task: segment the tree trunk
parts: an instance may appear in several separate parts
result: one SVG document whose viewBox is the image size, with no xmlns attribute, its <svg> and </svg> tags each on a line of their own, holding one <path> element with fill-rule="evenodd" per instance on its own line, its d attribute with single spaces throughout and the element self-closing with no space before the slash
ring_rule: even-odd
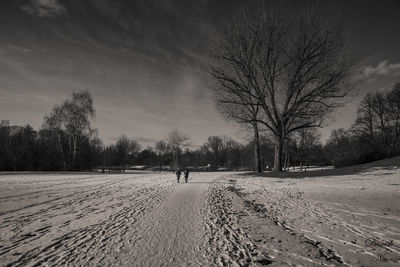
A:
<svg viewBox="0 0 400 267">
<path fill-rule="evenodd" d="M 287 146 L 286 145 L 285 154 L 284 169 L 284 171 L 288 171 L 289 169 L 289 155 Z"/>
<path fill-rule="evenodd" d="M 282 170 L 282 159 L 283 143 L 283 139 L 282 137 L 278 137 L 277 136 L 275 145 L 274 162 L 274 171 L 277 172 L 281 172 Z"/>
<path fill-rule="evenodd" d="M 258 172 L 262 172 L 261 163 L 260 151 L 259 134 L 258 127 L 257 123 L 254 123 L 253 125 L 254 137 L 254 141 L 253 139 L 254 145 L 254 171 Z"/>
</svg>

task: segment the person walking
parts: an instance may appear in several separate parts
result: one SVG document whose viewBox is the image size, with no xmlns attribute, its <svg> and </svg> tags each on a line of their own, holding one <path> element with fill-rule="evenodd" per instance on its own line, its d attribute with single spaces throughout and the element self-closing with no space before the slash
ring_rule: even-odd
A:
<svg viewBox="0 0 400 267">
<path fill-rule="evenodd" d="M 188 182 L 189 172 L 188 168 L 186 168 L 184 172 L 185 183 L 187 183 Z"/>
<path fill-rule="evenodd" d="M 181 182 L 180 181 L 180 179 L 181 171 L 179 167 L 175 173 L 177 177 L 177 183 Z"/>
</svg>

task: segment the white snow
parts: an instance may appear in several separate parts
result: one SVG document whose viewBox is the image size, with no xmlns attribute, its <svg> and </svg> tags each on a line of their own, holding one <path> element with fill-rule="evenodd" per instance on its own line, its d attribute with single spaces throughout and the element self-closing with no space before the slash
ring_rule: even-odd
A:
<svg viewBox="0 0 400 267">
<path fill-rule="evenodd" d="M 398 158 L 390 161 L 336 170 L 321 170 L 310 172 L 292 172 L 275 177 L 271 172 L 261 175 L 222 172 L 214 173 L 191 173 L 189 183 L 176 184 L 176 177 L 170 172 L 144 172 L 117 174 L 0 174 L 0 265 L 5 266 L 63 265 L 74 266 L 86 265 L 91 266 L 107 265 L 122 266 L 212 266 L 312 265 L 391 266 L 400 256 L 400 171 Z M 393 245 L 380 247 L 366 244 L 368 238 L 381 242 L 393 241 Z M 393 262 L 382 262 L 378 259 L 382 254 Z"/>
</svg>

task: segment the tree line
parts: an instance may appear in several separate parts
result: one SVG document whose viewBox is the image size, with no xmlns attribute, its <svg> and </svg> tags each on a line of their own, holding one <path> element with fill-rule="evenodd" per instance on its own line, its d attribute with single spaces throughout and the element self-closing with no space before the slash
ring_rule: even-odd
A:
<svg viewBox="0 0 400 267">
<path fill-rule="evenodd" d="M 93 129 L 91 125 L 96 113 L 93 103 L 93 99 L 90 93 L 86 91 L 81 91 L 73 94 L 59 105 L 55 105 L 49 114 L 44 117 L 42 126 L 37 132 L 30 125 L 22 126 L 16 126 L 0 125 L 0 171 L 80 171 L 113 166 L 123 168 L 142 166 L 159 170 L 166 169 L 174 169 L 184 166 L 189 166 L 194 169 L 203 170 L 216 170 L 222 166 L 228 169 L 238 169 L 247 165 L 246 159 L 247 147 L 230 138 L 213 136 L 209 137 L 206 143 L 196 150 L 189 150 L 188 147 L 190 138 L 176 129 L 171 131 L 165 139 L 157 142 L 154 147 L 142 148 L 141 144 L 122 134 L 115 143 L 110 145 L 104 145 L 98 134 L 97 129 Z"/>
<path fill-rule="evenodd" d="M 205 143 L 195 149 L 191 146 L 190 137 L 176 129 L 170 131 L 165 138 L 155 143 L 154 147 L 149 146 L 145 148 L 138 142 L 122 135 L 112 145 L 105 145 L 98 136 L 98 131 L 90 126 L 96 114 L 91 94 L 86 91 L 76 93 L 56 107 L 44 118 L 42 127 L 37 131 L 30 126 L 0 126 L 0 171 L 77 171 L 98 169 L 103 167 L 140 168 L 156 170 L 169 170 L 186 167 L 200 171 L 233 170 L 273 170 L 276 157 L 276 138 L 267 131 L 260 131 L 258 138 L 242 144 L 227 136 L 209 136 Z M 337 167 L 368 162 L 393 156 L 400 155 L 400 83 L 397 83 L 391 91 L 370 93 L 366 95 L 359 105 L 356 119 L 350 129 L 346 130 L 342 128 L 333 130 L 329 139 L 322 145 L 319 132 L 314 128 L 303 128 L 288 135 L 282 149 L 282 169 L 287 170 L 292 167 L 303 169 L 313 165 L 321 166 L 332 165 Z M 257 158 L 253 155 L 257 147 Z"/>
<path fill-rule="evenodd" d="M 357 113 L 357 117 L 352 126 L 346 130 L 342 128 L 333 130 L 330 137 L 325 146 L 330 163 L 335 166 L 343 166 L 369 162 L 389 157 L 400 155 L 400 83 L 396 83 L 392 90 L 386 93 L 382 92 L 368 93 L 363 99 L 359 105 Z"/>
<path fill-rule="evenodd" d="M 84 92 L 75 93 L 61 104 L 54 107 L 50 114 L 44 117 L 43 124 L 39 131 L 35 131 L 30 125 L 22 126 L 4 126 L 0 127 L 0 170 L 9 171 L 45 170 L 52 171 L 58 170 L 62 171 L 79 170 L 89 169 L 98 164 L 100 160 L 100 156 L 103 145 L 97 134 L 96 130 L 91 128 L 91 121 L 95 115 L 95 110 L 93 106 L 93 98 L 89 92 L 83 91 Z"/>
<path fill-rule="evenodd" d="M 93 129 L 91 124 L 96 114 L 91 94 L 84 90 L 73 94 L 59 105 L 55 105 L 49 114 L 44 117 L 42 126 L 37 132 L 30 125 L 22 126 L 0 126 L 0 171 L 73 171 L 92 170 L 98 168 L 116 166 L 127 168 L 147 168 L 155 170 L 175 169 L 179 167 L 189 167 L 194 170 L 252 170 L 254 166 L 254 159 L 253 154 L 254 140 L 246 144 L 240 143 L 227 136 L 210 136 L 204 144 L 195 149 L 190 149 L 190 137 L 176 129 L 170 131 L 165 138 L 155 143 L 154 147 L 143 148 L 140 143 L 129 138 L 125 135 L 121 135 L 114 144 L 105 145 L 99 137 L 97 129 Z M 284 151 L 292 153 L 291 162 L 305 161 L 306 150 L 321 148 L 319 141 L 308 143 L 302 139 L 297 139 Z M 261 136 L 258 141 L 259 152 L 261 156 L 259 163 L 263 170 L 272 166 L 274 145 L 267 136 Z M 312 164 L 321 164 L 310 158 L 306 162 Z"/>
</svg>

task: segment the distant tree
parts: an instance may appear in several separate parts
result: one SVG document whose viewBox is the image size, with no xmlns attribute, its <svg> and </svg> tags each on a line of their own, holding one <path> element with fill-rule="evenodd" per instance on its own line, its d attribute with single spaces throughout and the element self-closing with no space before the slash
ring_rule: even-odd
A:
<svg viewBox="0 0 400 267">
<path fill-rule="evenodd" d="M 61 157 L 62 162 L 63 166 L 63 170 L 66 171 L 67 167 L 65 157 L 63 145 L 63 138 L 64 134 L 66 131 L 65 124 L 63 123 L 64 119 L 64 113 L 61 107 L 56 105 L 57 106 L 54 106 L 53 110 L 50 115 L 44 117 L 44 119 L 43 128 L 53 132 L 57 137 L 57 145 L 60 157 Z"/>
<path fill-rule="evenodd" d="M 119 137 L 115 145 L 116 154 L 115 163 L 118 165 L 127 165 L 129 160 L 128 150 L 129 148 L 129 139 L 125 136 L 127 135 L 123 135 Z"/>
<path fill-rule="evenodd" d="M 77 153 L 75 164 L 75 168 L 79 170 L 90 170 L 94 168 L 102 165 L 103 161 L 104 146 L 102 140 L 98 137 L 97 130 L 93 130 L 90 136 L 83 136 L 79 138 L 79 153 Z"/>
<path fill-rule="evenodd" d="M 188 141 L 190 140 L 189 136 L 181 132 L 177 129 L 174 129 L 169 132 L 167 139 L 167 141 L 171 148 L 174 154 L 175 164 L 175 169 L 177 169 L 179 165 L 178 162 L 179 153 L 180 153 L 182 148 L 188 145 Z"/>
<path fill-rule="evenodd" d="M 34 168 L 35 153 L 36 147 L 35 145 L 36 133 L 31 126 L 28 125 L 24 127 L 20 126 L 10 126 L 9 137 L 8 142 L 7 153 L 9 156 L 9 170 L 17 171 L 22 170 L 33 170 Z"/>
<path fill-rule="evenodd" d="M 88 136 L 91 132 L 91 121 L 95 116 L 95 110 L 93 106 L 93 99 L 90 93 L 86 91 L 81 92 L 72 94 L 72 98 L 68 100 L 63 103 L 62 108 L 64 115 L 64 119 L 65 127 L 70 139 L 69 142 L 73 147 L 69 149 L 72 150 L 71 161 L 71 165 L 75 164 L 75 160 L 78 148 L 78 141 L 81 136 Z"/>
<path fill-rule="evenodd" d="M 202 165 L 208 167 L 213 161 L 213 156 L 211 151 L 206 142 L 205 144 L 201 145 L 199 149 L 199 153 L 202 160 Z"/>
<path fill-rule="evenodd" d="M 89 139 L 90 148 L 90 166 L 91 168 L 95 167 L 99 167 L 103 162 L 103 156 L 105 145 L 104 147 L 103 141 L 99 138 L 97 134 L 96 134 Z"/>
<path fill-rule="evenodd" d="M 138 165 L 151 166 L 156 166 L 158 162 L 158 158 L 152 147 L 148 147 L 144 149 L 137 154 L 136 162 Z"/>
<path fill-rule="evenodd" d="M 37 148 L 37 157 L 36 162 L 37 165 L 36 170 L 45 171 L 50 171 L 65 170 L 65 166 L 60 154 L 59 145 L 59 140 L 58 133 L 56 133 L 51 130 L 43 128 L 38 132 L 38 137 L 36 142 Z"/>
<path fill-rule="evenodd" d="M 378 91 L 374 93 L 367 94 L 360 103 L 357 112 L 357 117 L 351 128 L 347 132 L 343 129 L 334 130 L 330 138 L 324 147 L 325 154 L 333 157 L 335 166 L 340 166 L 358 163 L 365 163 L 393 156 L 400 155 L 400 85 L 398 82 L 391 91 L 387 92 Z"/>
<path fill-rule="evenodd" d="M 240 165 L 241 157 L 241 145 L 237 142 L 233 140 L 227 140 L 227 142 L 225 144 L 224 148 L 226 156 L 227 166 L 228 168 L 233 170 L 234 168 L 235 170 L 239 169 Z M 257 160 L 259 159 L 254 159 Z"/>
<path fill-rule="evenodd" d="M 400 84 L 398 83 L 394 86 L 393 90 L 386 93 L 382 92 L 376 92 L 376 93 L 367 95 L 364 99 L 362 103 L 365 107 L 365 102 L 368 101 L 368 107 L 370 112 L 362 112 L 363 118 L 367 117 L 371 120 L 371 125 L 368 125 L 369 130 L 374 134 L 374 141 L 379 143 L 378 147 L 388 156 L 392 156 L 399 152 L 400 136 Z M 371 131 L 371 128 L 376 130 Z M 378 150 L 375 144 L 375 149 Z M 369 114 L 371 118 L 368 117 Z"/>
<path fill-rule="evenodd" d="M 37 143 L 36 145 L 37 132 L 29 125 L 24 126 L 0 126 L 0 170 L 11 171 L 26 171 L 35 170 L 37 163 Z"/>
<path fill-rule="evenodd" d="M 358 138 L 364 140 L 364 146 L 368 146 L 368 149 L 363 148 L 363 153 L 372 154 L 383 154 L 387 156 L 392 156 L 399 152 L 400 136 L 400 84 L 396 84 L 393 89 L 393 90 L 386 93 L 382 92 L 369 93 L 364 97 L 359 106 L 357 114 L 357 118 L 354 124 L 353 129 Z"/>
<path fill-rule="evenodd" d="M 95 110 L 93 106 L 93 99 L 90 93 L 86 91 L 83 91 L 78 93 L 73 93 L 71 98 L 63 102 L 60 106 L 56 105 L 50 115 L 46 116 L 45 115 L 43 127 L 52 131 L 58 136 L 58 145 L 64 168 L 65 171 L 67 167 L 63 145 L 62 134 L 66 132 L 68 148 L 69 168 L 73 168 L 75 163 L 78 147 L 80 137 L 88 137 L 91 132 L 91 121 L 95 116 Z"/>
<path fill-rule="evenodd" d="M 115 144 L 111 144 L 111 145 L 106 146 L 103 152 L 103 158 L 102 165 L 103 167 L 107 167 L 115 165 L 119 165 L 119 160 L 117 157 L 117 152 Z"/>
<path fill-rule="evenodd" d="M 366 136 L 367 140 L 368 140 L 366 144 L 369 146 L 372 151 L 376 151 L 376 136 L 377 122 L 376 115 L 374 109 L 374 97 L 372 93 L 368 93 L 360 103 L 358 109 L 357 113 L 357 117 L 354 126 L 354 130 L 361 136 Z"/>
<path fill-rule="evenodd" d="M 392 133 L 393 138 L 391 155 L 392 154 L 393 155 L 399 153 L 400 153 L 400 146 L 399 148 L 400 142 L 400 83 L 396 83 L 392 91 L 388 93 L 387 97 L 388 101 L 388 104 L 390 112 L 389 114 L 390 126 Z"/>
<path fill-rule="evenodd" d="M 234 104 L 246 106 L 259 106 L 262 112 L 257 121 L 267 128 L 275 137 L 275 150 L 274 171 L 282 171 L 282 153 L 285 141 L 290 134 L 300 129 L 317 127 L 321 126 L 327 114 L 342 105 L 352 88 L 350 81 L 353 62 L 346 49 L 344 31 L 334 19 L 323 15 L 318 9 L 308 10 L 303 9 L 293 12 L 269 5 L 264 3 L 243 10 L 232 16 L 225 25 L 218 29 L 217 38 L 217 48 L 214 52 L 214 61 L 212 65 L 212 77 L 218 82 L 217 90 L 234 92 L 240 100 Z"/>
<path fill-rule="evenodd" d="M 121 135 L 117 141 L 115 145 L 116 155 L 115 160 L 115 164 L 118 165 L 124 166 L 133 164 L 135 158 L 141 149 L 141 145 L 136 141 L 135 140 L 131 140 L 125 135 Z"/>
<path fill-rule="evenodd" d="M 162 166 L 164 158 L 165 160 L 165 156 L 169 151 L 170 149 L 166 141 L 162 140 L 161 140 L 157 142 L 156 141 L 155 147 L 155 151 L 157 152 L 159 159 L 159 167 L 160 173 L 162 170 Z"/>
<path fill-rule="evenodd" d="M 303 128 L 298 131 L 297 130 L 297 135 L 296 137 L 299 148 L 300 156 L 299 158 L 300 162 L 300 170 L 302 170 L 304 165 L 308 166 L 313 155 L 312 155 L 315 150 L 316 147 L 320 147 L 320 135 L 316 129 L 314 128 Z"/>
<path fill-rule="evenodd" d="M 358 153 L 357 149 L 355 145 L 355 141 L 350 131 L 347 131 L 342 128 L 332 131 L 330 136 L 325 146 L 325 148 L 328 152 L 331 162 L 331 164 L 337 167 L 352 165 L 358 163 Z"/>
<path fill-rule="evenodd" d="M 0 124 L 0 170 L 5 170 L 9 169 L 10 164 L 9 164 L 11 156 L 10 153 L 11 140 L 10 127 L 8 126 L 1 126 Z"/>
<path fill-rule="evenodd" d="M 387 99 L 384 94 L 385 93 L 379 92 L 378 92 L 374 94 L 373 99 L 373 110 L 377 117 L 377 124 L 379 131 L 380 129 L 381 136 L 385 150 L 385 154 L 390 152 L 387 151 L 390 149 L 391 140 L 390 121 L 390 112 Z"/>
<path fill-rule="evenodd" d="M 210 150 L 213 156 L 213 164 L 212 166 L 214 170 L 217 170 L 218 168 L 218 163 L 219 163 L 222 152 L 223 148 L 224 150 L 224 145 L 223 141 L 220 137 L 216 136 L 211 136 L 209 137 L 208 137 L 206 145 Z"/>
</svg>

